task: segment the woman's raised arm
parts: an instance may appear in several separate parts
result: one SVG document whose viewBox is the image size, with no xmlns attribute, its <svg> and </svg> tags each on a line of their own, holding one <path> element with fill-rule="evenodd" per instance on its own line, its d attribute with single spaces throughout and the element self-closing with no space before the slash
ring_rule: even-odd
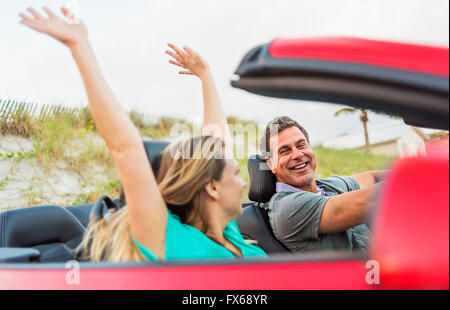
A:
<svg viewBox="0 0 450 310">
<path fill-rule="evenodd" d="M 105 80 L 96 61 L 93 51 L 87 37 L 87 31 L 83 24 L 79 21 L 65 8 L 61 9 L 65 19 L 59 17 L 47 8 L 43 8 L 49 17 L 44 17 L 32 8 L 27 9 L 32 16 L 21 14 L 22 19 L 21 23 L 37 31 L 47 34 L 61 42 L 69 48 L 81 74 L 87 94 L 91 111 L 97 127 L 107 146 L 118 169 L 129 209 L 132 233 L 137 240 L 151 250 L 160 258 L 164 258 L 165 242 L 165 234 L 167 222 L 167 209 L 160 193 L 146 154 L 140 135 L 127 114 L 117 102 L 111 90 Z"/>
<path fill-rule="evenodd" d="M 195 75 L 201 80 L 202 84 L 204 104 L 204 117 L 202 134 L 218 136 L 223 139 L 226 146 L 231 150 L 233 148 L 230 131 L 214 80 L 208 64 L 197 52 L 188 47 L 183 47 L 183 51 L 171 43 L 167 45 L 172 49 L 165 52 L 173 58 L 169 62 L 183 69 L 178 73 L 182 74 Z"/>
</svg>

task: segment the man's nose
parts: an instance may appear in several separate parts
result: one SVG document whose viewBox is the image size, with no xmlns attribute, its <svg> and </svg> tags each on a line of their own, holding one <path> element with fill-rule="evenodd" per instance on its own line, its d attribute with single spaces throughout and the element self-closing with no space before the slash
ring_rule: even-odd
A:
<svg viewBox="0 0 450 310">
<path fill-rule="evenodd" d="M 295 159 L 300 158 L 304 155 L 302 151 L 300 149 L 294 148 L 292 153 L 291 154 L 291 159 Z"/>
</svg>

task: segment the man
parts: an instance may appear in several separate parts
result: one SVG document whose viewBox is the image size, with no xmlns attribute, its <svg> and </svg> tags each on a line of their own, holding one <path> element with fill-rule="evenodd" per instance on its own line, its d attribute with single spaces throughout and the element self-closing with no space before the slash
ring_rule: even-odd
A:
<svg viewBox="0 0 450 310">
<path fill-rule="evenodd" d="M 288 248 L 294 252 L 301 253 L 318 250 L 348 249 L 346 250 L 361 249 L 366 251 L 369 245 L 370 231 L 366 223 L 369 211 L 369 203 L 371 195 L 377 187 L 375 184 L 383 178 L 385 171 L 374 171 L 362 173 L 351 176 L 335 176 L 321 180 L 315 180 L 316 158 L 311 148 L 307 131 L 295 121 L 287 117 L 277 117 L 267 125 L 265 135 L 261 140 L 260 147 L 267 164 L 276 177 L 276 193 L 268 204 L 269 218 L 275 236 Z"/>
</svg>

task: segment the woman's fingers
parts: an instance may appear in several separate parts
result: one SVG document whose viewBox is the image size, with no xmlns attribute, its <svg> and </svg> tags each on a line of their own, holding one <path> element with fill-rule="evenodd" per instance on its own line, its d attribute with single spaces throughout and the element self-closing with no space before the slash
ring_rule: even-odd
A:
<svg viewBox="0 0 450 310">
<path fill-rule="evenodd" d="M 166 53 L 167 54 L 174 58 L 176 60 L 181 63 L 183 62 L 181 58 L 176 54 L 171 51 L 167 50 Z"/>
<path fill-rule="evenodd" d="M 180 58 L 184 58 L 185 57 L 189 55 L 187 55 L 177 47 L 174 45 L 170 43 L 169 42 L 168 46 L 173 49 Z"/>
<path fill-rule="evenodd" d="M 30 17 L 23 13 L 21 13 L 18 15 L 22 18 L 22 22 L 31 22 L 32 20 Z"/>
<path fill-rule="evenodd" d="M 190 75 L 195 75 L 189 70 L 185 70 L 183 71 L 179 71 L 179 74 Z"/>
<path fill-rule="evenodd" d="M 191 56 L 196 56 L 197 54 L 196 52 L 187 46 L 184 46 L 183 48 L 186 53 Z"/>
<path fill-rule="evenodd" d="M 72 18 L 73 16 L 73 15 L 67 8 L 63 7 L 62 6 L 61 11 L 65 17 L 66 16 L 68 18 Z"/>
<path fill-rule="evenodd" d="M 174 44 L 168 43 L 167 45 L 172 49 L 178 54 L 180 51 Z"/>
<path fill-rule="evenodd" d="M 78 17 L 74 15 L 71 11 L 64 7 L 63 8 L 62 6 L 61 11 L 63 14 L 67 19 L 70 24 L 77 23 L 81 23 L 81 22 Z"/>
<path fill-rule="evenodd" d="M 50 19 L 54 19 L 59 18 L 47 7 L 43 7 L 43 9 L 46 13 Z"/>
<path fill-rule="evenodd" d="M 27 7 L 27 11 L 37 20 L 41 20 L 44 19 L 37 11 L 30 7 L 28 9 Z"/>
<path fill-rule="evenodd" d="M 199 72 L 203 70 L 204 66 L 203 62 L 201 58 L 195 51 L 190 48 L 186 46 L 183 47 L 183 50 L 181 50 L 174 45 L 170 43 L 168 45 L 173 51 L 168 50 L 165 52 L 174 58 L 168 62 L 187 70 L 179 71 L 179 74 L 190 75 L 195 75 L 199 76 Z"/>
<path fill-rule="evenodd" d="M 170 63 L 174 65 L 178 66 L 182 68 L 186 68 L 183 64 L 175 60 L 169 60 L 169 64 Z"/>
<path fill-rule="evenodd" d="M 40 27 L 40 23 L 36 19 L 32 18 L 27 15 L 23 13 L 20 13 L 19 16 L 23 19 L 19 22 L 22 24 L 32 29 L 39 31 L 41 31 Z"/>
<path fill-rule="evenodd" d="M 22 19 L 22 21 L 20 21 L 20 23 L 30 28 L 38 30 L 37 29 L 34 21 L 28 18 L 26 19 Z"/>
</svg>

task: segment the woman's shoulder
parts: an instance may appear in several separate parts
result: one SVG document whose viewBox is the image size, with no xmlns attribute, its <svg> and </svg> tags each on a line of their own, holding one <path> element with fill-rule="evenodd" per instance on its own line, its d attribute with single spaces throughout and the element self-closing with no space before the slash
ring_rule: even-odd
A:
<svg viewBox="0 0 450 310">
<path fill-rule="evenodd" d="M 165 246 L 165 259 L 179 259 L 232 258 L 232 256 L 228 250 L 213 241 L 206 235 L 199 230 L 192 226 L 181 222 L 179 216 L 169 211 Z M 228 224 L 224 230 L 224 236 L 235 245 L 239 247 L 245 257 L 254 256 L 263 256 L 266 254 L 260 248 L 246 243 L 241 234 L 237 223 L 234 219 Z M 140 251 L 146 258 L 154 260 L 156 257 L 152 252 L 135 241 Z"/>
<path fill-rule="evenodd" d="M 249 243 L 245 241 L 245 240 L 240 232 L 237 222 L 233 220 L 225 227 L 224 234 L 230 241 L 234 241 L 233 244 L 239 247 L 244 256 L 244 257 L 261 256 L 265 257 L 267 255 L 264 250 L 257 246 Z"/>
</svg>

